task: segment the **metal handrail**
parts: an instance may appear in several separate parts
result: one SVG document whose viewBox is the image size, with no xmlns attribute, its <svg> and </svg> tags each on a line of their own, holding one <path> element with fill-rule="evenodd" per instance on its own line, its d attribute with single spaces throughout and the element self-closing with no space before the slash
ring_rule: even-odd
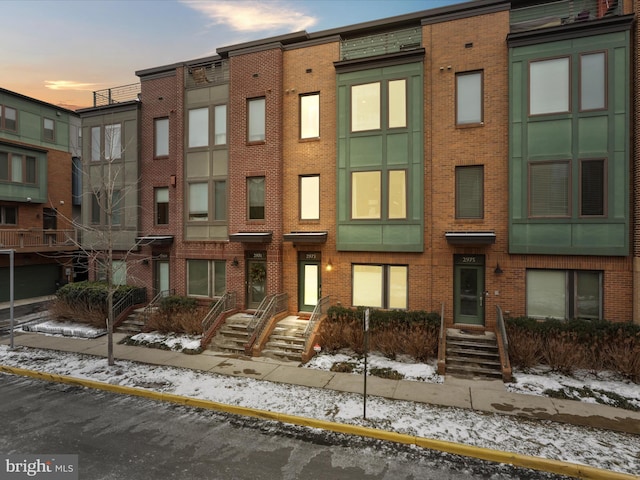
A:
<svg viewBox="0 0 640 480">
<path fill-rule="evenodd" d="M 216 326 L 216 320 L 221 317 L 222 314 L 230 310 L 235 309 L 236 303 L 236 296 L 235 292 L 228 292 L 221 296 L 215 304 L 209 311 L 202 321 L 202 325 L 203 335 L 206 335 L 210 329 Z"/>
<path fill-rule="evenodd" d="M 146 302 L 146 288 L 141 287 L 130 290 L 126 293 L 124 297 L 119 300 L 112 307 L 112 317 L 115 322 L 120 315 L 126 310 L 134 305 Z"/>
<path fill-rule="evenodd" d="M 245 351 L 249 351 L 261 335 L 269 320 L 277 314 L 287 310 L 288 304 L 288 294 L 284 293 L 272 294 L 268 304 L 261 312 L 258 322 L 254 324 L 254 320 L 258 317 L 254 315 L 254 317 L 247 327 L 247 331 L 251 333 L 250 337 L 245 345 Z"/>
<path fill-rule="evenodd" d="M 145 307 L 143 311 L 143 317 L 146 322 L 150 316 L 152 311 L 157 305 L 160 301 L 160 299 L 168 296 L 175 295 L 175 289 L 170 289 L 166 290 L 162 290 L 157 293 L 154 297 Z"/>
<path fill-rule="evenodd" d="M 247 326 L 247 330 L 251 331 L 255 329 L 257 325 L 261 322 L 269 305 L 272 301 L 276 294 L 269 294 L 264 297 L 254 313 L 251 320 Z"/>
<path fill-rule="evenodd" d="M 321 317 L 327 313 L 330 303 L 330 296 L 326 296 L 321 298 L 317 303 L 310 317 L 304 332 L 304 336 L 306 340 L 306 351 L 310 347 L 309 343 L 311 339 L 311 335 L 314 330 L 316 324 L 321 318 Z"/>
<path fill-rule="evenodd" d="M 496 324 L 504 346 L 505 352 L 508 352 L 508 339 L 506 333 L 506 329 L 503 314 L 500 306 L 496 305 L 496 309 L 497 315 L 496 320 Z"/>
<path fill-rule="evenodd" d="M 441 305 L 440 322 L 440 340 L 442 340 L 444 333 L 444 313 L 445 305 L 443 301 Z"/>
</svg>

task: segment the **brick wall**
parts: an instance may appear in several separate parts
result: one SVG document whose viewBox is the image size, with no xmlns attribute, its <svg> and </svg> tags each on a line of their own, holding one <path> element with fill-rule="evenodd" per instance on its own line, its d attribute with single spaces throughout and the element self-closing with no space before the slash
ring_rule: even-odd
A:
<svg viewBox="0 0 640 480">
<path fill-rule="evenodd" d="M 228 289 L 244 293 L 244 250 L 265 250 L 267 254 L 267 294 L 282 292 L 282 214 L 283 206 L 282 173 L 282 108 L 283 94 L 282 73 L 283 53 L 279 47 L 256 52 L 239 53 L 232 56 L 230 62 L 229 149 L 228 206 L 229 234 L 241 232 L 273 232 L 271 244 L 230 244 L 230 253 L 236 255 L 240 263 L 239 267 L 228 267 Z M 265 130 L 265 142 L 251 145 L 247 141 L 247 99 L 264 97 L 266 117 Z M 247 177 L 265 176 L 265 220 L 247 220 Z"/>
</svg>

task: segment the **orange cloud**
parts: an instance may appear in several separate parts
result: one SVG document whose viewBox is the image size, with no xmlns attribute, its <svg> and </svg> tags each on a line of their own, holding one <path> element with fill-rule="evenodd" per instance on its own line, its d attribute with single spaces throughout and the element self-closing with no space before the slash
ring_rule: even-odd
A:
<svg viewBox="0 0 640 480">
<path fill-rule="evenodd" d="M 55 81 L 45 80 L 45 87 L 49 89 L 56 90 L 75 90 L 90 91 L 94 90 L 97 84 L 93 83 L 82 83 L 73 81 L 61 80 L 53 80 Z"/>
<path fill-rule="evenodd" d="M 294 10 L 282 2 L 225 1 L 207 2 L 199 0 L 182 0 L 183 4 L 205 15 L 211 20 L 213 25 L 226 24 L 234 30 L 243 32 L 268 31 L 273 30 L 296 31 L 305 30 L 318 22 L 315 18 Z"/>
</svg>

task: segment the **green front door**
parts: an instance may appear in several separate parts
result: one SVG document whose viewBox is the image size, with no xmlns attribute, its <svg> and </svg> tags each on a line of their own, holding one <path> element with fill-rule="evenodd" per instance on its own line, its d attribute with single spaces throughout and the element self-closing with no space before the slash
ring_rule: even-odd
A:
<svg viewBox="0 0 640 480">
<path fill-rule="evenodd" d="M 478 255 L 455 255 L 454 278 L 454 322 L 457 324 L 480 325 L 484 325 L 485 307 L 484 282 L 484 256 Z"/>
<path fill-rule="evenodd" d="M 298 302 L 300 311 L 313 311 L 319 299 L 321 286 L 320 274 L 321 270 L 320 253 L 310 252 L 300 252 L 299 257 L 299 298 Z"/>
</svg>

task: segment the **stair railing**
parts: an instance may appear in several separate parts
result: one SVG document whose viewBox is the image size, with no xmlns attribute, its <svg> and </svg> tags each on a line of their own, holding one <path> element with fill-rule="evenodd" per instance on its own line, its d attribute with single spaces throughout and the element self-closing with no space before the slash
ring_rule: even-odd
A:
<svg viewBox="0 0 640 480">
<path fill-rule="evenodd" d="M 175 289 L 169 289 L 167 290 L 163 290 L 158 292 L 154 297 L 145 307 L 142 314 L 145 322 L 148 320 L 152 312 L 157 306 L 160 302 L 162 298 L 173 295 L 175 295 Z"/>
<path fill-rule="evenodd" d="M 508 338 L 507 336 L 503 313 L 499 305 L 496 305 L 496 323 L 498 342 L 503 378 L 508 382 L 511 378 L 511 369 L 508 350 Z"/>
<path fill-rule="evenodd" d="M 116 325 L 119 318 L 126 310 L 135 305 L 141 304 L 146 301 L 146 288 L 142 287 L 138 287 L 130 290 L 112 306 L 112 317 L 114 321 L 114 326 Z"/>
<path fill-rule="evenodd" d="M 444 324 L 445 304 L 443 301 L 441 305 L 440 320 L 440 327 L 438 347 L 438 351 L 437 353 L 438 357 L 437 364 L 438 368 L 438 372 L 441 376 L 445 374 L 446 366 L 446 334 Z"/>
<path fill-rule="evenodd" d="M 264 300 L 263 300 L 251 321 L 247 326 L 247 331 L 251 334 L 244 348 L 246 353 L 249 354 L 255 343 L 262 334 L 269 320 L 278 314 L 287 310 L 288 306 L 288 293 L 282 293 L 278 294 L 272 294 L 268 296 L 269 300 L 264 307 Z"/>
<path fill-rule="evenodd" d="M 330 296 L 326 296 L 321 298 L 317 303 L 309 319 L 306 327 L 304 332 L 305 342 L 305 351 L 308 351 L 311 346 L 310 344 L 312 340 L 312 334 L 315 328 L 316 323 L 326 314 L 330 305 Z"/>
<path fill-rule="evenodd" d="M 202 321 L 203 336 L 207 336 L 210 331 L 218 328 L 223 318 L 223 313 L 236 308 L 236 292 L 228 292 L 218 299 L 218 300 L 211 308 Z"/>
</svg>

